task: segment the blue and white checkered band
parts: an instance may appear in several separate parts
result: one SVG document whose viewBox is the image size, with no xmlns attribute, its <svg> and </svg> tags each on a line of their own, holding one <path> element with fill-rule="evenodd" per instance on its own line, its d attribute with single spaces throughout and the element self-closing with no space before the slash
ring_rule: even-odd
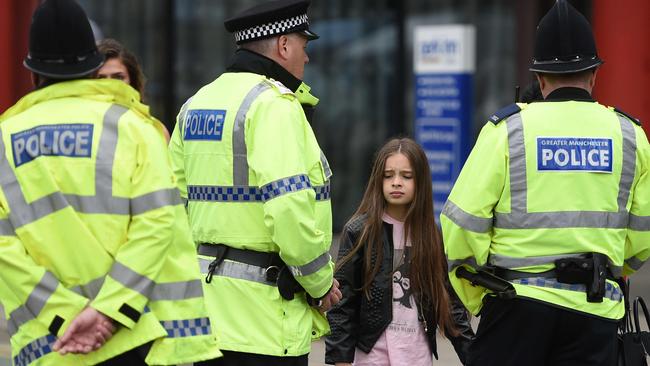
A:
<svg viewBox="0 0 650 366">
<path fill-rule="evenodd" d="M 247 41 L 283 33 L 286 31 L 304 24 L 308 24 L 308 20 L 307 13 L 290 18 L 253 27 L 235 32 L 234 34 L 236 42 Z"/>
</svg>

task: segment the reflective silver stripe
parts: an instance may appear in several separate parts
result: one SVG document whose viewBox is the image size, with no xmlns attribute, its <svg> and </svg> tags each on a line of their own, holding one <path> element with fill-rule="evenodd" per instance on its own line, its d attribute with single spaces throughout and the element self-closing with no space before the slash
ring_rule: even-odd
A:
<svg viewBox="0 0 650 366">
<path fill-rule="evenodd" d="M 130 214 L 130 202 L 129 198 L 99 195 L 93 196 L 85 196 L 70 194 L 64 194 L 65 198 L 69 204 L 73 207 L 75 211 L 88 214 L 105 214 L 128 215 Z"/>
<path fill-rule="evenodd" d="M 629 217 L 627 213 L 617 212 L 591 211 L 559 211 L 557 212 L 545 212 L 510 214 L 495 212 L 495 227 L 507 229 L 555 228 L 627 228 Z"/>
<path fill-rule="evenodd" d="M 9 221 L 13 226 L 15 228 L 22 226 L 24 221 L 29 221 L 31 217 L 31 211 L 28 206 L 13 170 L 10 165 L 8 160 L 6 157 L 4 141 L 2 136 L 2 132 L 0 129 L 0 186 L 4 192 L 8 204 L 11 209 L 9 216 Z"/>
<path fill-rule="evenodd" d="M 457 267 L 461 266 L 462 265 L 468 265 L 473 268 L 478 269 L 482 268 L 484 266 L 479 266 L 477 262 L 475 257 L 467 257 L 469 258 L 451 260 L 447 259 L 447 262 L 448 272 L 450 272 Z"/>
<path fill-rule="evenodd" d="M 511 213 L 501 213 L 495 212 L 494 227 L 508 229 L 561 228 L 627 228 L 629 219 L 626 207 L 634 177 L 636 161 L 636 152 L 635 131 L 629 120 L 619 117 L 623 139 L 623 161 L 617 201 L 619 208 L 618 212 L 590 211 L 573 211 L 539 212 L 527 213 L 527 194 L 525 148 L 523 136 L 523 126 L 520 114 L 515 114 L 507 120 L 510 163 Z"/>
<path fill-rule="evenodd" d="M 166 301 L 190 299 L 203 296 L 201 281 L 197 280 L 162 283 L 154 283 L 154 286 L 149 297 L 149 301 Z M 74 292 L 90 299 L 94 299 L 100 291 L 104 281 L 104 277 L 100 277 L 84 285 L 76 286 L 69 289 Z M 126 278 L 129 275 L 120 275 L 124 278 L 117 279 L 121 283 L 132 281 Z M 138 289 L 131 287 L 131 285 L 124 285 L 139 292 Z M 136 274 L 134 277 L 145 277 Z"/>
<path fill-rule="evenodd" d="M 248 182 L 249 168 L 247 158 L 247 147 L 245 141 L 245 127 L 246 115 L 253 102 L 261 93 L 270 88 L 269 84 L 265 82 L 261 82 L 250 90 L 243 100 L 235 117 L 233 128 L 232 142 L 233 156 L 233 185 L 238 186 L 246 186 L 250 183 Z"/>
<path fill-rule="evenodd" d="M 51 295 L 55 292 L 59 282 L 51 273 L 46 271 L 39 282 L 32 290 L 24 304 L 12 311 L 9 315 L 7 328 L 10 335 L 12 335 L 16 333 L 20 326 L 33 319 L 37 318 L 41 311 L 43 309 Z"/>
<path fill-rule="evenodd" d="M 650 216 L 638 216 L 633 214 L 629 214 L 629 223 L 628 225 L 629 229 L 637 231 L 650 231 Z"/>
<path fill-rule="evenodd" d="M 310 262 L 304 265 L 300 266 L 288 266 L 288 267 L 294 276 L 307 276 L 316 272 L 325 266 L 330 263 L 331 257 L 329 252 L 325 252 Z"/>
<path fill-rule="evenodd" d="M 243 263 L 226 260 L 224 260 L 217 268 L 213 274 L 215 276 L 220 276 L 238 279 L 251 281 L 271 286 L 277 286 L 276 282 L 270 282 L 266 281 L 266 268 L 256 266 Z M 209 264 L 213 261 L 208 259 L 199 258 L 199 262 L 202 274 L 207 274 Z"/>
<path fill-rule="evenodd" d="M 131 199 L 112 196 L 112 172 L 117 141 L 117 128 L 120 117 L 128 110 L 124 107 L 114 104 L 107 111 L 103 120 L 103 128 L 97 152 L 95 188 L 95 196 L 88 196 L 56 192 L 40 198 L 28 204 L 25 199 L 14 173 L 6 160 L 0 161 L 0 182 L 12 210 L 10 214 L 10 221 L 16 227 L 21 227 L 71 205 L 77 212 L 92 214 L 115 214 L 119 215 L 140 214 L 149 210 L 169 205 L 179 204 L 181 202 L 176 188 L 164 189 Z M 0 152 L 4 154 L 4 144 L 0 140 Z"/>
<path fill-rule="evenodd" d="M 147 277 L 140 274 L 132 270 L 126 266 L 116 261 L 114 262 L 109 275 L 118 282 L 124 286 L 134 291 L 139 293 L 150 300 L 151 295 L 156 283 Z"/>
<path fill-rule="evenodd" d="M 15 232 L 13 228 L 13 227 L 8 219 L 0 219 L 0 235 L 3 236 L 15 236 Z"/>
<path fill-rule="evenodd" d="M 182 203 L 179 192 L 177 188 L 171 188 L 167 189 L 163 189 L 139 196 L 131 199 L 130 201 L 131 211 L 131 215 L 138 215 L 154 209 L 169 206 L 178 205 Z"/>
<path fill-rule="evenodd" d="M 576 254 L 569 254 L 545 256 L 531 257 L 519 258 L 493 254 L 490 255 L 488 261 L 491 265 L 499 267 L 511 269 L 543 265 L 553 264 L 555 260 L 563 258 L 583 258 L 586 254 L 578 253 Z"/>
<path fill-rule="evenodd" d="M 108 196 L 85 196 L 70 194 L 64 194 L 65 201 L 74 208 L 76 212 L 91 214 L 138 215 L 154 209 L 182 203 L 177 188 L 168 188 L 159 190 L 130 199 L 122 197 Z M 102 188 L 103 191 L 111 188 Z"/>
<path fill-rule="evenodd" d="M 186 127 L 186 120 L 187 110 L 193 98 L 194 97 L 190 97 L 182 106 L 179 114 L 179 118 L 177 123 L 181 123 L 179 128 L 181 141 L 183 140 L 185 125 Z"/>
<path fill-rule="evenodd" d="M 511 211 L 513 214 L 527 212 L 527 192 L 526 169 L 526 158 L 524 137 L 523 130 L 523 125 L 520 112 L 506 119 L 508 134 L 509 158 L 510 192 L 511 190 Z"/>
<path fill-rule="evenodd" d="M 76 286 L 70 288 L 70 290 L 85 297 L 89 299 L 94 299 L 99 292 L 104 282 L 105 278 L 104 276 L 92 280 L 85 284 Z"/>
<path fill-rule="evenodd" d="M 39 219 L 53 212 L 55 212 L 67 206 L 67 203 L 60 193 L 60 191 L 41 198 L 29 204 L 27 203 L 15 174 L 8 161 L 5 157 L 5 147 L 1 130 L 0 133 L 0 171 L 0 187 L 2 187 L 11 210 L 9 214 L 9 221 L 15 229 Z"/>
<path fill-rule="evenodd" d="M 623 143 L 622 146 L 623 153 L 622 162 L 622 168 L 619 186 L 619 190 L 617 202 L 619 208 L 619 212 L 628 212 L 626 207 L 635 173 L 636 163 L 636 134 L 632 122 L 620 115 L 618 115 L 620 123 Z"/>
<path fill-rule="evenodd" d="M 23 347 L 13 359 L 15 366 L 26 366 L 32 363 L 38 359 L 48 354 L 53 351 L 53 346 L 57 338 L 53 335 L 49 334 L 35 340 Z"/>
<path fill-rule="evenodd" d="M 121 116 L 129 110 L 124 107 L 116 104 L 112 104 L 104 115 L 102 131 L 97 152 L 95 167 L 95 197 L 112 197 L 112 186 L 113 178 L 112 174 L 114 163 L 115 152 L 117 147 L 118 131 L 118 122 Z"/>
<path fill-rule="evenodd" d="M 329 180 L 332 175 L 332 172 L 328 162 L 323 151 L 321 150 L 320 154 L 320 158 L 321 162 L 324 172 L 325 176 L 325 180 Z"/>
<path fill-rule="evenodd" d="M 532 277 L 534 278 L 523 278 L 510 281 L 515 284 L 541 287 L 558 289 L 586 293 L 586 286 L 581 284 L 571 284 L 561 283 L 552 278 Z M 609 282 L 606 282 L 606 288 L 604 297 L 614 301 L 622 301 L 623 296 L 620 290 Z"/>
<path fill-rule="evenodd" d="M 448 217 L 452 222 L 466 230 L 479 233 L 486 233 L 491 231 L 493 222 L 493 218 L 484 218 L 472 215 L 464 211 L 450 200 L 447 200 L 443 208 L 442 213 Z"/>
<path fill-rule="evenodd" d="M 209 318 L 204 318 L 160 321 L 160 323 L 165 329 L 167 331 L 168 337 L 173 338 L 193 336 L 211 335 L 211 326 Z"/>
<path fill-rule="evenodd" d="M 156 283 L 150 297 L 150 301 L 163 301 L 181 300 L 201 297 L 203 294 L 201 280 L 195 280 L 165 283 Z"/>
<path fill-rule="evenodd" d="M 95 183 L 96 187 L 96 196 L 64 195 L 59 191 L 40 198 L 28 204 L 18 183 L 16 176 L 7 159 L 0 159 L 0 185 L 4 191 L 11 210 L 9 219 L 14 228 L 18 228 L 71 205 L 82 212 L 91 213 L 109 213 L 128 214 L 128 200 L 112 197 L 112 172 L 114 157 L 117 141 L 117 124 L 120 117 L 128 110 L 124 107 L 114 104 L 107 110 L 103 121 L 104 125 L 97 154 Z M 0 156 L 5 156 L 5 146 L 0 131 Z"/>
<path fill-rule="evenodd" d="M 17 212 L 13 218 L 11 214 L 10 215 L 14 221 L 15 220 L 14 224 L 17 228 L 23 226 L 69 206 L 68 203 L 60 192 L 56 192 L 40 198 L 22 207 L 18 206 L 14 206 Z"/>
<path fill-rule="evenodd" d="M 646 262 L 635 257 L 631 257 L 627 259 L 626 258 L 625 262 L 628 266 L 634 270 L 639 270 L 642 266 Z"/>
<path fill-rule="evenodd" d="M 622 266 L 615 266 L 611 260 L 608 260 L 610 270 L 612 273 L 613 277 L 617 278 L 622 276 L 623 268 Z"/>
</svg>

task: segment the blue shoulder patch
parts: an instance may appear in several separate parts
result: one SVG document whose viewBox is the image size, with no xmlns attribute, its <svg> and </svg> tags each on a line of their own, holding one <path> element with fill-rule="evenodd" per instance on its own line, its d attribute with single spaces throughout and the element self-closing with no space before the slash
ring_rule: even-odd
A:
<svg viewBox="0 0 650 366">
<path fill-rule="evenodd" d="M 513 103 L 499 110 L 495 113 L 489 118 L 489 121 L 495 124 L 499 123 L 502 120 L 521 111 L 521 108 L 515 103 Z"/>
<path fill-rule="evenodd" d="M 640 120 L 632 116 L 616 107 L 614 107 L 615 112 L 616 112 L 626 117 L 636 124 L 640 126 L 641 126 L 641 124 Z"/>
</svg>

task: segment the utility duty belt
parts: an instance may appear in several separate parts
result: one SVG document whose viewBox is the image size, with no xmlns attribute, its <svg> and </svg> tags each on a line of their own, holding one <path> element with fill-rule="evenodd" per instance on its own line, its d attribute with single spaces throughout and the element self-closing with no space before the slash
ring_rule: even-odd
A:
<svg viewBox="0 0 650 366">
<path fill-rule="evenodd" d="M 586 286 L 587 301 L 595 303 L 602 302 L 606 291 L 606 279 L 616 280 L 609 268 L 607 256 L 599 253 L 588 253 L 581 257 L 573 257 L 561 258 L 554 261 L 555 268 L 544 272 L 534 273 L 518 271 L 497 267 L 494 268 L 494 275 L 509 281 L 525 278 L 552 278 L 557 280 L 557 282 L 567 284 L 578 284 Z"/>
<path fill-rule="evenodd" d="M 498 267 L 489 267 L 479 270 L 475 273 L 470 272 L 463 267 L 457 268 L 456 273 L 457 277 L 466 279 L 474 285 L 481 286 L 493 291 L 496 297 L 507 299 L 513 298 L 516 294 L 512 285 L 509 281 L 524 279 L 539 278 L 553 279 L 562 284 L 584 285 L 588 302 L 598 303 L 603 301 L 606 291 L 606 279 L 616 281 L 608 264 L 608 256 L 598 253 L 588 253 L 580 257 L 573 257 L 561 258 L 554 261 L 555 268 L 545 272 L 535 273 L 519 271 Z"/>
<path fill-rule="evenodd" d="M 281 296 L 288 301 L 294 299 L 294 294 L 305 291 L 302 287 L 295 279 L 292 273 L 280 257 L 278 253 L 272 252 L 261 252 L 230 247 L 224 244 L 218 244 L 200 243 L 198 249 L 198 254 L 215 258 L 209 265 L 205 281 L 210 283 L 215 272 L 224 260 L 228 260 L 262 268 L 264 272 L 265 281 L 271 284 L 277 284 L 278 290 Z"/>
</svg>

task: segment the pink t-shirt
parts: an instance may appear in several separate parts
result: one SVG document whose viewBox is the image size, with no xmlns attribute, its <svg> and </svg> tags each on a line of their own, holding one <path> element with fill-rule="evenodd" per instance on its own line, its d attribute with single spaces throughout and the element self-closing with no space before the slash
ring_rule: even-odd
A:
<svg viewBox="0 0 650 366">
<path fill-rule="evenodd" d="M 392 321 L 368 354 L 357 349 L 355 353 L 354 366 L 386 365 L 397 366 L 432 366 L 432 357 L 422 322 L 418 321 L 418 309 L 413 295 L 410 289 L 410 282 L 408 276 L 408 265 L 404 263 L 405 254 L 411 247 L 410 238 L 405 244 L 404 239 L 404 223 L 384 214 L 383 221 L 393 225 L 394 258 L 393 263 L 393 317 Z"/>
</svg>

